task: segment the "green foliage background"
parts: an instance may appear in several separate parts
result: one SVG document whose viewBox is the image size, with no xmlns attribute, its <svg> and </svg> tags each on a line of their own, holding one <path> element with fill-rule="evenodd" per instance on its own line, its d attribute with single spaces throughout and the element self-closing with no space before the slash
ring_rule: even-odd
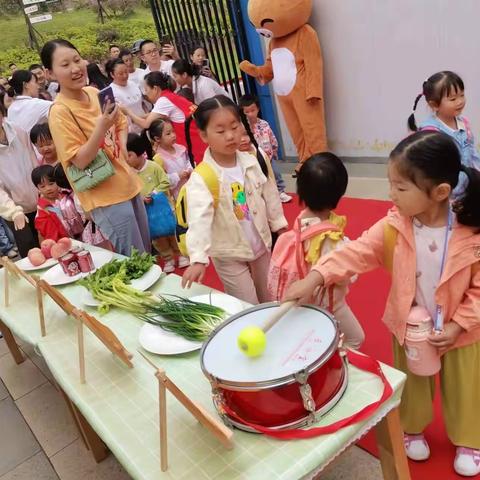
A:
<svg viewBox="0 0 480 480">
<path fill-rule="evenodd" d="M 135 41 L 141 38 L 156 38 L 157 34 L 151 13 L 148 9 L 141 8 L 136 10 L 134 14 L 108 20 L 103 25 L 97 22 L 96 16 L 92 11 L 81 9 L 69 12 L 53 13 L 54 21 L 35 25 L 44 38 L 40 42 L 56 38 L 65 38 L 72 42 L 78 49 L 85 59 L 99 61 L 104 59 L 108 53 L 108 43 L 114 43 L 130 48 Z M 8 64 L 16 63 L 19 68 L 27 68 L 30 64 L 39 62 L 39 56 L 37 52 L 27 47 L 27 29 L 22 16 L 0 19 L 0 74 L 8 74 Z"/>
</svg>

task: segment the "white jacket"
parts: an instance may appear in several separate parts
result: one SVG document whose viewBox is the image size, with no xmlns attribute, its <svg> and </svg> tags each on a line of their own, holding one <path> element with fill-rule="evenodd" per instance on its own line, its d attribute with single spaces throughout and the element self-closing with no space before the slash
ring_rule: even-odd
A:
<svg viewBox="0 0 480 480">
<path fill-rule="evenodd" d="M 37 159 L 28 135 L 25 131 L 18 127 L 13 126 L 10 122 L 4 119 L 3 124 L 7 139 L 9 145 L 4 145 L 0 142 L 0 216 L 5 219 L 11 221 L 14 217 L 20 213 L 31 213 L 36 211 L 38 196 L 37 190 L 31 180 L 31 172 L 37 165 Z"/>
<path fill-rule="evenodd" d="M 216 258 L 234 258 L 248 261 L 254 259 L 253 251 L 234 212 L 233 205 L 231 187 L 228 183 L 223 181 L 223 170 L 213 159 L 209 149 L 207 149 L 203 161 L 209 163 L 216 172 L 220 183 L 220 190 L 218 206 L 214 209 L 213 198 L 202 177 L 194 171 L 186 184 L 188 230 L 186 236 L 186 241 L 191 263 L 202 263 L 207 264 L 209 256 Z M 289 225 L 285 219 L 277 188 L 273 176 L 265 177 L 256 158 L 250 154 L 237 151 L 237 161 L 242 167 L 245 178 L 244 188 L 248 207 L 253 216 L 255 226 L 267 249 L 271 249 L 271 231 L 275 232 Z"/>
</svg>

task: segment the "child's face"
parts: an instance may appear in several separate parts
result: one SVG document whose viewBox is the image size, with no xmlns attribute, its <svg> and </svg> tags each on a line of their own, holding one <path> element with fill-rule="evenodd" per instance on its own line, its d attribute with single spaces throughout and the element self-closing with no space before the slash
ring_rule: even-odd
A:
<svg viewBox="0 0 480 480">
<path fill-rule="evenodd" d="M 176 142 L 176 135 L 172 124 L 168 122 L 166 123 L 165 123 L 161 138 L 160 139 L 160 146 L 164 148 L 171 148 Z"/>
<path fill-rule="evenodd" d="M 456 91 L 453 87 L 448 95 L 444 96 L 438 106 L 433 106 L 434 110 L 441 119 L 452 119 L 460 115 L 465 107 L 466 101 L 464 91 Z"/>
<path fill-rule="evenodd" d="M 54 144 L 52 139 L 44 138 L 39 138 L 35 144 L 37 149 L 42 156 L 45 163 L 49 164 L 53 164 L 57 162 L 57 155 L 56 148 Z"/>
<path fill-rule="evenodd" d="M 128 150 L 127 162 L 129 166 L 137 170 L 141 169 L 145 163 L 145 159 L 143 155 L 138 156 L 135 152 L 129 151 Z"/>
<path fill-rule="evenodd" d="M 57 199 L 59 195 L 60 191 L 58 186 L 54 180 L 44 177 L 41 181 L 37 186 L 37 190 L 38 189 L 42 197 L 48 200 L 53 201 Z"/>
<path fill-rule="evenodd" d="M 193 54 L 191 55 L 191 59 L 194 64 L 198 66 L 203 66 L 203 62 L 206 58 L 206 54 L 204 49 L 202 48 L 197 48 Z"/>
<path fill-rule="evenodd" d="M 250 138 L 245 129 L 244 127 L 243 129 L 243 134 L 242 132 L 240 143 L 239 150 L 243 152 L 249 152 L 252 150 L 252 146 Z"/>
<path fill-rule="evenodd" d="M 410 180 L 403 175 L 399 170 L 396 161 L 390 160 L 388 166 L 388 177 L 390 185 L 390 197 L 392 201 L 402 215 L 408 217 L 413 217 L 429 211 L 438 203 L 448 198 L 448 191 L 445 198 L 442 198 L 442 191 L 446 184 L 442 184 L 431 189 L 429 193 L 423 190 Z"/>
<path fill-rule="evenodd" d="M 211 114 L 208 125 L 205 130 L 200 132 L 202 140 L 209 145 L 212 151 L 224 155 L 232 155 L 237 151 L 240 145 L 242 130 L 242 125 L 236 114 L 229 108 L 219 108 Z"/>
<path fill-rule="evenodd" d="M 245 115 L 250 123 L 255 123 L 258 118 L 259 113 L 259 109 L 255 103 L 253 103 L 253 104 L 242 108 Z"/>
</svg>

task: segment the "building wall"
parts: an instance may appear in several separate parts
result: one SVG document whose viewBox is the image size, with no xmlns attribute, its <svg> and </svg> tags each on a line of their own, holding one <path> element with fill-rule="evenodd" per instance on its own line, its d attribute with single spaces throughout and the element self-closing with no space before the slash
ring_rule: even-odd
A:
<svg viewBox="0 0 480 480">
<path fill-rule="evenodd" d="M 407 134 L 406 121 L 412 109 L 414 98 L 421 90 L 422 82 L 430 75 L 441 70 L 448 69 L 458 72 L 466 84 L 467 106 L 465 112 L 470 119 L 477 137 L 480 126 L 480 29 L 477 24 L 480 17 L 480 0 L 313 0 L 315 9 L 310 22 L 319 34 L 324 57 L 325 95 L 328 134 L 332 150 L 341 156 L 354 157 L 387 157 L 394 145 Z M 286 155 L 295 157 L 295 152 L 284 123 L 280 118 Z M 428 109 L 422 100 L 418 112 L 419 118 L 428 114 Z"/>
</svg>

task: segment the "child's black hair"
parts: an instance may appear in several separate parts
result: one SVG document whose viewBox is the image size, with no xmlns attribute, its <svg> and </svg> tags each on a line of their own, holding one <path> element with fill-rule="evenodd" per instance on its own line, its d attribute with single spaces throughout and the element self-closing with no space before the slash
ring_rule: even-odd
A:
<svg viewBox="0 0 480 480">
<path fill-rule="evenodd" d="M 441 102 L 442 98 L 449 95 L 452 90 L 456 93 L 464 91 L 464 82 L 457 74 L 451 71 L 441 71 L 431 76 L 423 83 L 422 92 L 416 97 L 413 108 L 413 112 L 408 119 L 408 125 L 411 131 L 417 131 L 418 129 L 415 119 L 415 111 L 420 100 L 424 95 L 427 103 L 432 102 L 438 106 Z"/>
<path fill-rule="evenodd" d="M 127 152 L 133 152 L 138 156 L 143 155 L 146 151 L 146 143 L 144 139 L 139 135 L 135 133 L 129 133 L 127 139 Z"/>
<path fill-rule="evenodd" d="M 207 127 L 213 112 L 220 108 L 226 108 L 231 110 L 238 120 L 242 122 L 250 138 L 251 142 L 255 147 L 257 152 L 257 160 L 264 175 L 268 178 L 269 172 L 266 160 L 258 147 L 258 144 L 253 134 L 247 119 L 243 112 L 230 98 L 225 95 L 218 95 L 201 102 L 194 114 L 187 118 L 185 124 L 185 128 L 188 152 L 192 166 L 195 166 L 190 132 L 191 121 L 194 120 L 199 130 L 205 131 Z"/>
<path fill-rule="evenodd" d="M 305 161 L 297 174 L 297 191 L 300 201 L 312 211 L 319 212 L 326 210 L 332 210 L 336 208 L 340 200 L 345 193 L 348 185 L 348 173 L 342 161 L 335 154 L 328 152 L 315 154 Z"/>
<path fill-rule="evenodd" d="M 413 134 L 404 139 L 391 153 L 390 160 L 395 163 L 400 173 L 428 194 L 432 187 L 444 183 L 449 184 L 452 190 L 457 186 L 460 172 L 462 171 L 468 176 L 468 184 L 464 196 L 454 203 L 454 209 L 457 215 L 458 222 L 466 226 L 480 227 L 480 172 L 472 168 L 464 167 L 461 163 L 461 156 L 456 143 L 450 136 L 442 132 L 422 131 Z"/>
<path fill-rule="evenodd" d="M 142 132 L 142 138 L 144 142 L 148 158 L 152 159 L 155 154 L 153 147 L 155 137 L 162 137 L 163 133 L 166 123 L 173 123 L 168 119 L 156 119 L 151 123 L 150 127 Z"/>
<path fill-rule="evenodd" d="M 51 133 L 49 127 L 48 123 L 44 122 L 42 123 L 38 123 L 34 125 L 30 132 L 30 141 L 34 144 L 41 140 L 51 140 L 53 141 Z"/>
<path fill-rule="evenodd" d="M 260 105 L 259 100 L 257 96 L 252 94 L 244 94 L 239 100 L 239 107 L 243 109 L 243 108 L 248 107 L 254 104 L 260 109 Z"/>
<path fill-rule="evenodd" d="M 55 182 L 54 167 L 50 165 L 43 165 L 33 169 L 31 173 L 31 178 L 32 182 L 37 189 L 38 185 L 45 179 L 52 182 Z"/>
<path fill-rule="evenodd" d="M 57 163 L 53 168 L 54 168 L 54 179 L 56 184 L 61 188 L 65 189 L 72 190 L 72 188 L 67 176 L 66 176 L 65 172 L 61 163 Z"/>
</svg>

